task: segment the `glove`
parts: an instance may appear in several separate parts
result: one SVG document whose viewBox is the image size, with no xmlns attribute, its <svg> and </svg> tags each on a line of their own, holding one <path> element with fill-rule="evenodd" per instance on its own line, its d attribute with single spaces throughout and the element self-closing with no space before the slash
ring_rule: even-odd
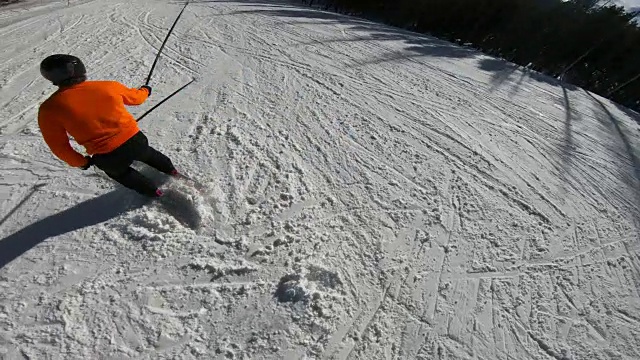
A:
<svg viewBox="0 0 640 360">
<path fill-rule="evenodd" d="M 85 158 L 87 161 L 87 163 L 83 166 L 80 168 L 83 170 L 87 170 L 93 165 L 93 161 L 91 157 L 89 156 L 85 156 Z"/>
<path fill-rule="evenodd" d="M 150 96 L 152 92 L 152 88 L 151 87 L 147 85 L 144 85 L 140 87 L 140 89 L 144 89 L 148 90 L 149 96 Z"/>
</svg>

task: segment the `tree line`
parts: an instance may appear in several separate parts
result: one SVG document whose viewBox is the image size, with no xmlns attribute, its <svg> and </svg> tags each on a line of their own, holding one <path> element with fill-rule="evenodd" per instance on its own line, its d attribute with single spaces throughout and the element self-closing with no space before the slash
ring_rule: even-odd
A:
<svg viewBox="0 0 640 360">
<path fill-rule="evenodd" d="M 479 50 L 554 77 L 560 77 L 570 83 L 609 98 L 627 107 L 640 111 L 640 27 L 632 20 L 638 13 L 627 13 L 623 7 L 612 4 L 612 0 L 604 1 L 592 0 L 401 0 L 296 0 L 308 5 L 320 6 L 327 10 L 353 15 L 449 40 L 453 42 L 469 44 Z"/>
</svg>

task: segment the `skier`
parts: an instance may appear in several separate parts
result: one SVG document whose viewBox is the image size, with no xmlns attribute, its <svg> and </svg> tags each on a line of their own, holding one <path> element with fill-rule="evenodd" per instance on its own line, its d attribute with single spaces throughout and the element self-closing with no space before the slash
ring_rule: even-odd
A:
<svg viewBox="0 0 640 360">
<path fill-rule="evenodd" d="M 87 81 L 86 68 L 80 59 L 72 55 L 57 54 L 46 57 L 40 64 L 40 70 L 43 77 L 60 88 L 39 107 L 38 122 L 43 137 L 53 154 L 71 166 L 87 170 L 93 165 L 104 171 L 107 175 L 124 186 L 148 197 L 159 197 L 164 194 L 152 181 L 131 167 L 133 161 L 140 161 L 147 164 L 163 173 L 177 177 L 178 173 L 170 159 L 149 145 L 147 137 L 141 132 L 135 119 L 126 109 L 124 105 L 141 105 L 151 94 L 152 88 L 146 85 L 137 89 L 128 87 L 116 81 Z M 89 155 L 83 156 L 72 148 L 69 142 L 69 134 L 79 144 L 83 146 Z"/>
</svg>

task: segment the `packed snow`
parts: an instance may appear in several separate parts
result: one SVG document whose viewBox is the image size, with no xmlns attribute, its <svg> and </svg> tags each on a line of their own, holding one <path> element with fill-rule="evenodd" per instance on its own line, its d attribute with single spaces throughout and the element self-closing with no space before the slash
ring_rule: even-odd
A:
<svg viewBox="0 0 640 360">
<path fill-rule="evenodd" d="M 638 115 L 601 97 L 463 47 L 354 18 L 268 1 L 192 1 L 168 41 L 152 78 L 153 94 L 146 104 L 129 110 L 138 116 L 191 79 L 197 80 L 139 123 L 153 146 L 169 155 L 195 182 L 168 180 L 141 166 L 168 190 L 163 201 L 147 201 L 109 180 L 98 170 L 71 169 L 52 155 L 41 138 L 36 119 L 38 107 L 55 89 L 39 75 L 38 63 L 50 53 L 72 53 L 85 61 L 92 79 L 115 79 L 134 88 L 143 84 L 156 55 L 183 2 L 154 0 L 98 1 L 29 1 L 0 8 L 0 359 L 640 359 L 640 128 Z"/>
</svg>

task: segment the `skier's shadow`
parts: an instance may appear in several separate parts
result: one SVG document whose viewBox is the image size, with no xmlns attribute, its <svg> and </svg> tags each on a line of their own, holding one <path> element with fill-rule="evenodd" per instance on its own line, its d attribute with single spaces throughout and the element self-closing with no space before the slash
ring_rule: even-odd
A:
<svg viewBox="0 0 640 360">
<path fill-rule="evenodd" d="M 0 269 L 27 251 L 49 238 L 64 234 L 72 231 L 104 222 L 117 216 L 141 207 L 145 204 L 145 201 L 129 202 L 127 198 L 131 196 L 129 190 L 119 189 L 84 202 L 32 224 L 5 238 L 0 241 Z"/>
<path fill-rule="evenodd" d="M 5 238 L 0 241 L 0 269 L 18 257 L 47 239 L 90 226 L 104 222 L 131 211 L 138 209 L 151 202 L 151 200 L 134 194 L 130 190 L 119 187 L 118 189 L 84 202 L 32 224 Z M 173 198 L 177 213 L 193 215 L 193 211 L 189 212 L 184 209 L 190 209 L 189 204 L 183 202 L 178 198 Z M 167 179 L 153 176 L 157 183 L 164 183 Z M 193 221 L 192 217 L 188 216 Z"/>
</svg>

